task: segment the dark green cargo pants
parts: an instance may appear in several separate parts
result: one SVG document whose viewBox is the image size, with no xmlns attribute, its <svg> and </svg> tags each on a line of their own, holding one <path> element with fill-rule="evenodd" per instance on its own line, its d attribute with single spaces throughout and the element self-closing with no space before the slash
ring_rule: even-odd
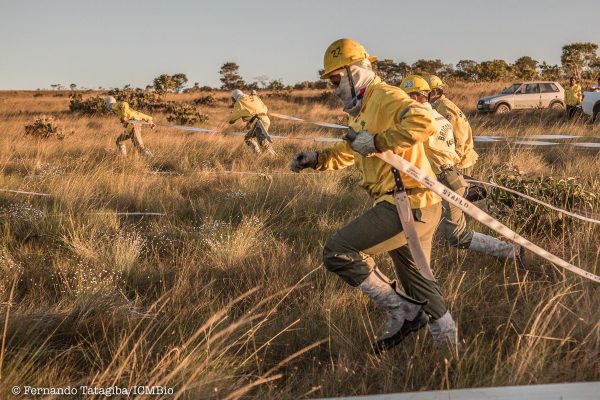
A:
<svg viewBox="0 0 600 400">
<path fill-rule="evenodd" d="M 473 231 L 468 229 L 467 228 L 466 219 L 462 210 L 446 201 L 444 199 L 442 205 L 443 205 L 442 218 L 439 229 L 445 239 L 451 246 L 464 249 L 469 247 L 473 237 Z M 461 196 L 464 196 L 466 188 L 461 188 L 455 192 Z"/>
<path fill-rule="evenodd" d="M 446 201 L 444 199 L 442 205 L 443 206 L 442 219 L 438 230 L 440 231 L 444 238 L 451 246 L 463 249 L 469 248 L 473 237 L 473 230 L 467 229 L 466 218 L 462 210 Z M 463 175 L 471 176 L 474 166 L 473 166 L 460 170 Z M 455 192 L 461 196 L 463 196 L 467 188 L 461 188 Z"/>
<path fill-rule="evenodd" d="M 372 256 L 386 252 L 390 255 L 394 263 L 397 275 L 407 295 L 419 300 L 428 300 L 428 304 L 424 310 L 436 320 L 446 313 L 447 309 L 441 294 L 440 288 L 436 282 L 425 279 L 419 272 L 410 253 L 395 205 L 384 201 L 378 204 L 356 219 L 343 227 L 326 242 L 323 255 L 324 263 L 328 270 L 337 274 L 348 283 L 353 286 L 358 286 L 370 274 L 374 267 Z M 441 216 L 441 203 L 429 207 L 413 210 L 417 230 L 425 255 L 430 259 L 431 253 L 432 239 Z"/>
</svg>

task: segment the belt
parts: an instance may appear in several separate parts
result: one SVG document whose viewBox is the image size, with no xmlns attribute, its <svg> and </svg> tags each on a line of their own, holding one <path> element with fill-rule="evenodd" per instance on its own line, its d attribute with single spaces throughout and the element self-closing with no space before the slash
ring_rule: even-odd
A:
<svg viewBox="0 0 600 400">
<path fill-rule="evenodd" d="M 257 114 L 253 115 L 251 119 L 248 122 L 248 124 L 250 124 L 254 122 L 259 116 L 265 116 L 268 114 Z"/>
<path fill-rule="evenodd" d="M 407 194 L 408 195 L 412 195 L 422 193 L 429 191 L 429 189 L 425 188 L 409 188 L 405 190 Z M 394 195 L 395 191 L 396 190 L 392 190 L 385 192 L 385 194 Z"/>
</svg>

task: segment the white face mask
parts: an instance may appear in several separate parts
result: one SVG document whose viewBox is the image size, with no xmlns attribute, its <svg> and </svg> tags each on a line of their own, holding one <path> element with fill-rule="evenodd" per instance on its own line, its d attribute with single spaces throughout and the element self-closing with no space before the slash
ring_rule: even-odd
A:
<svg viewBox="0 0 600 400">
<path fill-rule="evenodd" d="M 345 71 L 340 74 L 342 75 L 341 80 L 339 84 L 335 89 L 335 93 L 338 98 L 340 98 L 345 107 L 352 103 L 353 98 L 352 97 L 352 88 L 350 84 L 350 81 Z"/>
<path fill-rule="evenodd" d="M 368 60 L 364 60 L 356 64 L 351 65 L 349 68 L 354 84 L 354 90 L 355 96 L 358 96 L 362 89 L 364 89 L 375 79 L 375 74 L 372 70 L 371 64 Z M 347 73 L 347 69 L 340 71 L 341 79 L 340 84 L 335 89 L 335 93 L 342 101 L 344 105 L 344 111 L 348 112 L 352 114 L 357 110 L 357 104 L 360 103 L 358 98 L 352 96 L 352 87 Z"/>
</svg>

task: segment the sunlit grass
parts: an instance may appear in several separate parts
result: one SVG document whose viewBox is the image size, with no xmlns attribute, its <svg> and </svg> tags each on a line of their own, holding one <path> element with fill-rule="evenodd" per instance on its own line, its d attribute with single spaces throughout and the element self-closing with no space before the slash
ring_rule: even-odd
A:
<svg viewBox="0 0 600 400">
<path fill-rule="evenodd" d="M 332 173 L 290 175 L 287 167 L 294 152 L 316 146 L 310 142 L 276 141 L 277 157 L 254 157 L 239 137 L 193 134 L 162 128 L 142 133 L 155 158 L 148 161 L 134 154 L 124 160 L 116 156 L 114 142 L 120 128 L 115 118 L 92 118 L 68 114 L 68 98 L 20 92 L 0 94 L 0 187 L 49 193 L 53 197 L 32 197 L 0 192 L 0 319 L 4 333 L 0 363 L 0 397 L 7 398 L 12 385 L 53 386 L 163 385 L 174 388 L 175 398 L 294 398 L 379 393 L 394 391 L 600 380 L 600 300 L 598 286 L 528 255 L 529 270 L 436 243 L 432 262 L 464 342 L 464 352 L 458 360 L 433 349 L 425 329 L 382 358 L 370 354 L 370 342 L 384 318 L 365 298 L 321 267 L 322 243 L 346 222 L 370 207 L 371 201 L 357 185 L 357 174 L 351 170 Z M 498 144 L 478 147 L 481 157 L 474 175 L 483 179 L 510 163 L 530 175 L 574 176 L 595 193 L 600 189 L 598 152 L 565 148 L 529 149 L 514 145 Z M 555 133 L 600 136 L 599 127 L 563 123 L 558 114 L 535 112 L 498 116 L 474 115 L 474 100 L 503 86 L 502 84 L 456 86 L 449 92 L 470 115 L 476 133 L 511 136 Z M 599 273 L 599 228 L 579 221 L 558 240 L 538 231 L 532 239 L 543 247 L 591 272 Z M 271 111 L 336 123 L 343 114 L 329 106 L 264 97 Z M 37 113 L 53 114 L 73 135 L 62 141 L 36 141 L 23 136 L 23 128 Z M 272 132 L 298 136 L 340 136 L 338 131 L 273 119 Z M 211 118 L 205 126 L 239 132 L 244 125 L 227 126 L 228 101 L 220 101 L 216 108 L 201 108 Z M 166 213 L 164 217 L 130 217 L 114 215 L 122 211 Z M 386 255 L 376 259 L 390 277 L 394 269 Z M 172 95 L 174 100 L 192 100 L 194 95 Z M 295 96 L 313 96 L 319 93 L 304 91 Z M 218 99 L 228 99 L 228 93 L 216 93 Z M 237 174 L 228 171 L 261 173 Z"/>
</svg>

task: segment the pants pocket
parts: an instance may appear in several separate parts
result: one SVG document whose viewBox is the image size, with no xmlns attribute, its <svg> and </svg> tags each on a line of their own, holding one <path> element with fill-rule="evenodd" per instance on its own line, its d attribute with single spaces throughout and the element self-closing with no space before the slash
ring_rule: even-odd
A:
<svg viewBox="0 0 600 400">
<path fill-rule="evenodd" d="M 422 209 L 414 209 L 412 210 L 414 219 L 416 222 L 420 222 L 425 223 L 429 221 L 429 219 L 426 212 L 425 214 Z"/>
</svg>

